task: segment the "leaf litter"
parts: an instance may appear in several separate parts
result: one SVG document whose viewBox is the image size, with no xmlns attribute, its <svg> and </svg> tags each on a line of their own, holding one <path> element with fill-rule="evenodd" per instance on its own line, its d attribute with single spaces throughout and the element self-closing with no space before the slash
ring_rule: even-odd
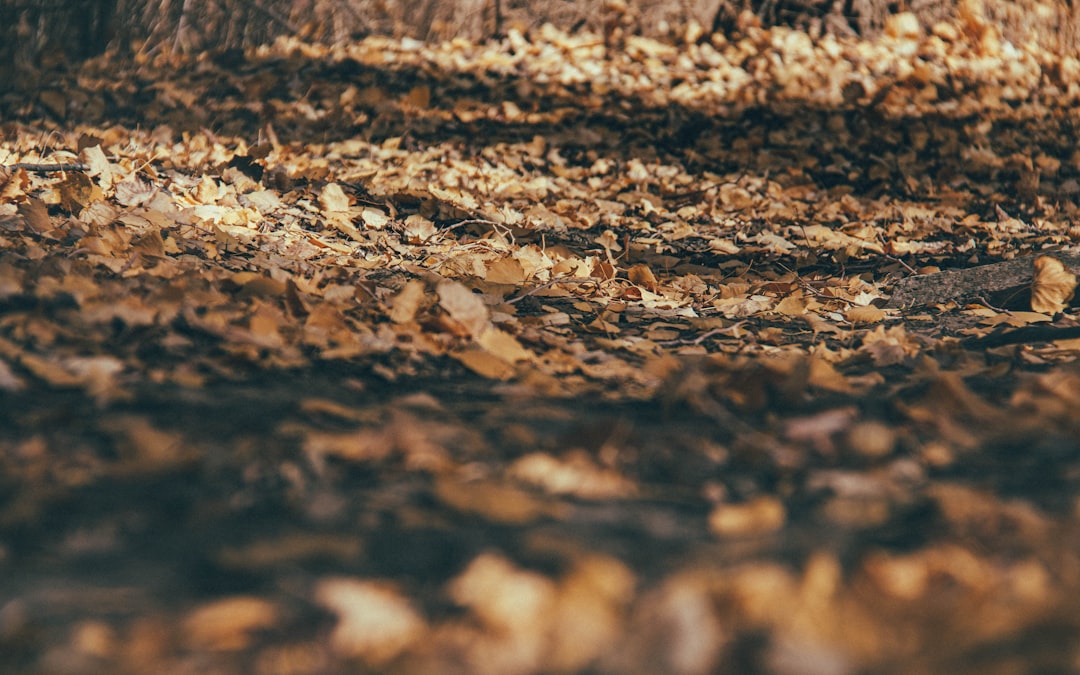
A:
<svg viewBox="0 0 1080 675">
<path fill-rule="evenodd" d="M 284 39 L 224 68 L 212 58 L 102 58 L 56 76 L 48 91 L 4 99 L 3 150 L 11 166 L 0 175 L 0 448 L 1 653 L 4 666 L 30 671 L 179 671 L 207 664 L 232 672 L 891 672 L 1070 672 L 1078 668 L 1079 381 L 1070 254 L 1077 231 L 1079 60 L 1004 42 L 976 11 L 928 28 L 896 15 L 875 43 L 758 27 L 675 46 L 629 35 L 618 52 L 593 35 L 567 35 L 548 27 L 485 44 L 424 44 L 375 38 L 330 48 Z M 1027 288 L 917 303 L 889 303 L 902 279 L 1031 257 Z M 85 104 L 61 121 L 46 112 L 57 88 Z"/>
</svg>

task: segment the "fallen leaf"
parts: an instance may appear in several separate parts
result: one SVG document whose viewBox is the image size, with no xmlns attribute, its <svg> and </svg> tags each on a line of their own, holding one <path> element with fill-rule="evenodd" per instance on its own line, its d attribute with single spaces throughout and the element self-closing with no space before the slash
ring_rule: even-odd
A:
<svg viewBox="0 0 1080 675">
<path fill-rule="evenodd" d="M 421 281 L 414 279 L 406 283 L 405 287 L 395 296 L 391 304 L 390 317 L 394 323 L 405 323 L 413 320 L 426 294 L 426 285 Z"/>
<path fill-rule="evenodd" d="M 320 581 L 315 588 L 315 602 L 337 615 L 337 623 L 331 635 L 331 645 L 336 652 L 351 657 L 360 658 L 372 667 L 382 667 L 407 648 L 421 640 L 428 631 L 426 621 L 407 599 L 390 585 L 375 581 L 349 578 L 328 578 Z"/>
<path fill-rule="evenodd" d="M 35 198 L 31 198 L 24 202 L 18 205 L 18 213 L 24 220 L 30 231 L 36 234 L 44 234 L 53 228 L 46 205 L 39 199 Z"/>
<path fill-rule="evenodd" d="M 647 265 L 638 263 L 632 266 L 627 272 L 627 276 L 631 283 L 641 286 L 653 293 L 657 292 L 658 282 L 653 272 Z"/>
<path fill-rule="evenodd" d="M 510 484 L 497 482 L 493 480 L 465 481 L 452 477 L 439 477 L 435 484 L 435 493 L 438 500 L 447 506 L 459 512 L 481 517 L 493 522 L 508 524 L 526 524 L 540 519 L 559 515 L 563 510 L 558 504 L 552 503 Z"/>
<path fill-rule="evenodd" d="M 461 327 L 463 334 L 474 337 L 479 335 L 489 326 L 489 311 L 481 297 L 459 282 L 453 281 L 446 281 L 438 284 L 437 291 L 440 301 L 440 305 L 454 322 Z"/>
<path fill-rule="evenodd" d="M 1031 287 L 1031 307 L 1033 311 L 1052 315 L 1064 311 L 1073 297 L 1077 282 L 1077 278 L 1073 273 L 1069 272 L 1058 259 L 1047 256 L 1039 256 L 1033 261 L 1034 272 Z"/>
<path fill-rule="evenodd" d="M 885 311 L 877 307 L 869 305 L 851 307 L 844 312 L 845 319 L 854 324 L 876 323 L 882 321 L 887 315 Z"/>
<path fill-rule="evenodd" d="M 323 209 L 324 213 L 329 212 L 347 212 L 349 209 L 349 199 L 339 184 L 335 183 L 328 183 L 319 194 L 319 202 Z"/>
<path fill-rule="evenodd" d="M 587 499 L 607 499 L 628 497 L 636 494 L 636 487 L 634 483 L 615 471 L 599 467 L 583 454 L 574 454 L 561 460 L 545 453 L 534 453 L 522 457 L 513 463 L 509 469 L 509 475 L 522 481 L 536 485 L 554 494 L 570 494 Z"/>
<path fill-rule="evenodd" d="M 767 534 L 780 529 L 786 520 L 786 511 L 782 503 L 773 497 L 761 496 L 744 503 L 734 504 L 722 504 L 715 507 L 709 516 L 709 527 L 713 533 L 726 537 L 737 537 Z"/>
<path fill-rule="evenodd" d="M 279 610 L 275 604 L 259 598 L 247 596 L 238 596 L 220 599 L 201 606 L 192 611 L 183 621 L 183 628 L 187 643 L 192 649 L 206 649 L 218 651 L 238 651 L 248 647 L 255 631 L 270 629 L 279 620 Z"/>
</svg>

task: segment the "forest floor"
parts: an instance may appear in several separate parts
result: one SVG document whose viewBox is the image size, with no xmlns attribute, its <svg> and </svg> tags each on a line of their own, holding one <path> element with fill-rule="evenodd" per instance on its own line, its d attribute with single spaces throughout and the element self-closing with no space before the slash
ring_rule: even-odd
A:
<svg viewBox="0 0 1080 675">
<path fill-rule="evenodd" d="M 54 66 L 1 96 L 0 175 L 0 669 L 10 672 L 477 673 L 1080 673 L 1080 371 L 1069 247 L 1080 237 L 1080 61 L 1005 43 L 976 17 L 923 30 L 899 16 L 878 42 L 818 39 L 780 28 L 673 47 L 634 37 L 609 50 L 600 38 L 544 31 L 485 44 L 426 45 L 373 38 L 333 49 L 285 41 L 261 50 L 188 60 L 153 54 Z M 1033 259 L 1023 288 L 976 290 L 958 298 L 893 297 L 913 275 Z"/>
</svg>

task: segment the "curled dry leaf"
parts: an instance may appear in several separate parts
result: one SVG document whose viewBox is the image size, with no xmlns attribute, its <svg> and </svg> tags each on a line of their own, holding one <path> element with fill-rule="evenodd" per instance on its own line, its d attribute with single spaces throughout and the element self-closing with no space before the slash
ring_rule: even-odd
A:
<svg viewBox="0 0 1080 675">
<path fill-rule="evenodd" d="M 116 184 L 114 196 L 117 202 L 123 206 L 132 207 L 142 205 L 153 196 L 157 188 L 151 183 L 141 179 L 135 175 L 131 175 Z M 207 198 L 205 201 L 214 201 Z"/>
<path fill-rule="evenodd" d="M 56 185 L 56 192 L 62 209 L 71 213 L 78 213 L 94 199 L 101 199 L 101 189 L 95 191 L 94 186 L 86 174 L 74 171 Z"/>
<path fill-rule="evenodd" d="M 1033 262 L 1034 272 L 1031 287 L 1031 306 L 1033 311 L 1049 314 L 1054 314 L 1064 311 L 1073 297 L 1077 282 L 1077 277 L 1065 268 L 1062 262 L 1049 256 L 1039 256 Z"/>
</svg>

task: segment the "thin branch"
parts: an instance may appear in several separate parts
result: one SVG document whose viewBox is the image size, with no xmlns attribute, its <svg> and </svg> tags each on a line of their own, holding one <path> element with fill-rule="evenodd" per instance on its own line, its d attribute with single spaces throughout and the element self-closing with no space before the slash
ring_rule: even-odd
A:
<svg viewBox="0 0 1080 675">
<path fill-rule="evenodd" d="M 657 345 L 665 347 L 692 345 L 699 345 L 706 340 L 717 335 L 729 335 L 738 340 L 740 330 L 747 322 L 745 319 L 737 322 L 726 328 L 716 328 L 708 331 L 694 338 L 690 339 L 683 338 L 665 341 L 660 341 L 656 342 Z"/>
<path fill-rule="evenodd" d="M 0 169 L 8 171 L 23 170 L 34 173 L 44 173 L 74 171 L 84 172 L 89 170 L 89 165 L 82 163 L 64 163 L 56 164 L 34 163 L 23 163 L 19 163 L 4 165 L 0 165 Z"/>
<path fill-rule="evenodd" d="M 506 304 L 514 304 L 528 297 L 559 284 L 569 284 L 594 283 L 599 287 L 600 283 L 597 279 L 587 278 L 571 278 L 561 277 L 536 287 L 507 300 Z"/>
<path fill-rule="evenodd" d="M 301 34 L 301 28 L 292 23 L 289 19 L 269 6 L 265 5 L 257 0 L 241 0 L 242 3 L 262 13 L 270 19 L 295 35 Z"/>
</svg>

